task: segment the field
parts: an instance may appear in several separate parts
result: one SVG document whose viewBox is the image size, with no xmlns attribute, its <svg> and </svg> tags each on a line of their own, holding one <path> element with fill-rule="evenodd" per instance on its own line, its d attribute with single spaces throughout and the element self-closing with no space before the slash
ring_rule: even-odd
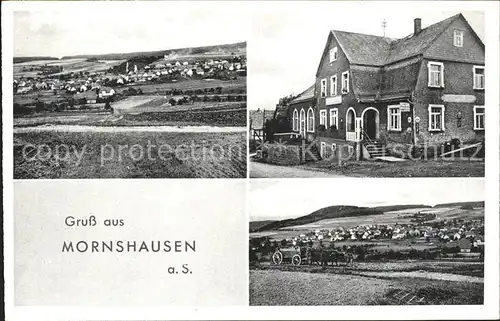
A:
<svg viewBox="0 0 500 321">
<path fill-rule="evenodd" d="M 241 178 L 246 177 L 246 132 L 224 133 L 219 132 L 187 133 L 140 131 L 134 130 L 130 132 L 35 132 L 19 133 L 14 135 L 14 179 L 56 178 Z"/>
<path fill-rule="evenodd" d="M 324 268 L 318 267 L 260 266 L 253 267 L 250 271 L 250 305 L 385 305 L 400 305 L 475 304 L 483 304 L 483 283 L 482 272 L 485 266 L 480 262 L 421 262 L 373 263 L 355 263 L 353 267 L 332 267 Z"/>
<path fill-rule="evenodd" d="M 152 83 L 142 84 L 140 83 L 119 87 L 115 90 L 120 93 L 129 89 L 129 88 L 140 89 L 142 90 L 144 94 L 165 93 L 165 91 L 174 89 L 181 90 L 192 90 L 210 88 L 222 87 L 222 94 L 235 93 L 237 92 L 246 93 L 246 77 L 239 77 L 234 80 L 204 79 L 206 80 L 196 79 L 191 79 L 174 82 L 162 83 Z"/>
<path fill-rule="evenodd" d="M 374 223 L 379 224 L 393 225 L 397 223 L 402 224 L 409 224 L 411 219 L 411 214 L 422 212 L 427 212 L 436 214 L 435 220 L 474 219 L 484 217 L 484 208 L 465 209 L 455 206 L 448 207 L 422 208 L 417 208 L 394 211 L 388 211 L 381 215 L 375 215 L 340 217 L 332 219 L 319 220 L 309 224 L 300 225 L 283 228 L 277 230 L 273 230 L 250 233 L 250 237 L 258 237 L 267 236 L 277 240 L 293 237 L 305 232 L 316 229 L 328 229 L 340 227 L 347 228 L 359 225 L 365 225 Z M 345 241 L 338 244 L 347 244 Z M 359 244 L 359 242 L 354 243 Z"/>
<path fill-rule="evenodd" d="M 110 60 L 92 61 L 90 62 L 83 58 L 72 58 L 74 59 L 54 60 L 42 60 L 26 62 L 14 64 L 14 78 L 25 77 L 35 77 L 39 71 L 38 70 L 28 71 L 23 71 L 24 68 L 34 67 L 46 65 L 49 66 L 63 66 L 63 72 L 52 74 L 52 76 L 73 72 L 87 72 L 94 73 L 100 71 L 104 71 L 123 62 L 123 60 Z"/>
<path fill-rule="evenodd" d="M 311 162 L 297 167 L 301 168 L 334 173 L 345 176 L 360 177 L 484 177 L 485 169 L 485 165 L 484 160 L 478 160 L 470 161 L 466 159 L 462 160 L 422 160 L 398 162 L 360 161 L 348 161 L 341 166 L 330 161 Z"/>
</svg>

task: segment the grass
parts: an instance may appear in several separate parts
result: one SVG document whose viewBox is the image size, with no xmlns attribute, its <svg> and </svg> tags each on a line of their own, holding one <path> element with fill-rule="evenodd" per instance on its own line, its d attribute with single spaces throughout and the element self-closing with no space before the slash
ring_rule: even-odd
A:
<svg viewBox="0 0 500 321">
<path fill-rule="evenodd" d="M 370 277 L 343 272 L 339 270 L 315 268 L 306 271 L 300 267 L 284 267 L 285 270 L 271 266 L 269 269 L 250 269 L 250 305 L 389 305 L 412 304 L 483 304 L 483 284 L 460 281 L 446 281 L 433 279 L 402 277 Z M 407 264 L 399 262 L 399 266 L 379 264 L 375 267 L 366 265 L 371 271 L 385 271 L 392 272 L 396 269 L 406 269 L 412 266 Z M 428 262 L 419 262 L 420 267 L 425 268 Z"/>
<path fill-rule="evenodd" d="M 222 87 L 222 94 L 234 93 L 235 90 L 243 92 L 241 93 L 246 93 L 246 77 L 239 77 L 234 80 L 222 80 L 216 79 L 212 80 L 190 79 L 180 80 L 176 82 L 166 83 L 148 83 L 144 84 L 138 83 L 116 88 L 114 89 L 118 92 L 122 92 L 128 90 L 128 88 L 141 89 L 144 94 L 165 93 L 165 91 L 173 89 L 184 90 L 194 90 L 198 89 Z"/>
<path fill-rule="evenodd" d="M 72 133 L 48 132 L 14 134 L 14 179 L 73 178 L 241 178 L 246 177 L 246 133 L 156 133 L 152 132 L 114 133 L 94 132 Z M 39 158 L 32 147 L 24 149 L 27 157 L 23 157 L 23 148 L 29 144 L 38 146 L 47 145 Z M 81 161 L 75 151 L 82 155 Z M 66 153 L 68 147 L 71 153 Z M 144 155 L 140 157 L 141 150 Z"/>
<path fill-rule="evenodd" d="M 298 167 L 303 168 L 331 172 L 335 172 L 341 175 L 363 177 L 484 177 L 485 169 L 485 165 L 484 161 L 459 161 L 429 160 L 425 161 L 421 160 L 414 161 L 408 160 L 409 161 L 391 163 L 387 162 L 369 161 L 348 161 L 340 166 L 336 163 L 329 161 L 321 161 L 308 163 Z"/>
</svg>

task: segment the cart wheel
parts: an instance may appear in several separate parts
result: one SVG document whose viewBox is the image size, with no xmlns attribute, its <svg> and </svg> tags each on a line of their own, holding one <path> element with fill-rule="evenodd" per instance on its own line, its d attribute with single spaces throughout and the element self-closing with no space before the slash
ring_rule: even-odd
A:
<svg viewBox="0 0 500 321">
<path fill-rule="evenodd" d="M 297 266 L 299 266 L 300 265 L 302 260 L 300 255 L 297 254 L 292 257 L 292 265 Z"/>
<path fill-rule="evenodd" d="M 277 265 L 279 265 L 281 264 L 283 260 L 283 256 L 281 252 L 278 251 L 276 252 L 272 255 L 272 262 Z"/>
</svg>

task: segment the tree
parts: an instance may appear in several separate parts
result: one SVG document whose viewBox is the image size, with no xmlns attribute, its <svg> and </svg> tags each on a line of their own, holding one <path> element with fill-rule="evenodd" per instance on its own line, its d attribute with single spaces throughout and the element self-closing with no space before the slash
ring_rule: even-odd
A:
<svg viewBox="0 0 500 321">
<path fill-rule="evenodd" d="M 113 109 L 111 107 L 110 101 L 108 100 L 106 100 L 104 108 L 105 110 L 109 110 Z"/>
<path fill-rule="evenodd" d="M 35 111 L 37 112 L 41 112 L 45 110 L 45 105 L 42 101 L 38 100 L 37 101 L 35 107 Z"/>
</svg>

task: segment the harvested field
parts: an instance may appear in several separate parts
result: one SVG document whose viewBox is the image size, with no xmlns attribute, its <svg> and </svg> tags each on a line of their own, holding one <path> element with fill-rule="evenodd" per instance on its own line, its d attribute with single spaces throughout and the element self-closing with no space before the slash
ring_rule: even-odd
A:
<svg viewBox="0 0 500 321">
<path fill-rule="evenodd" d="M 14 135 L 14 179 L 56 178 L 241 178 L 246 177 L 246 132 L 234 133 L 184 133 L 150 132 L 112 133 L 100 132 L 33 132 Z M 39 148 L 38 152 L 33 146 Z"/>
<path fill-rule="evenodd" d="M 247 118 L 246 106 L 242 108 L 230 109 L 225 110 L 218 108 L 211 110 L 204 109 L 200 110 L 189 110 L 173 112 L 152 112 L 137 114 L 127 114 L 123 115 L 123 122 L 134 122 L 139 120 L 153 124 L 161 124 L 180 123 L 205 125 L 224 126 L 246 126 Z"/>
<path fill-rule="evenodd" d="M 163 83 L 133 84 L 116 88 L 116 92 L 122 92 L 128 90 L 129 88 L 140 89 L 142 90 L 144 94 L 153 94 L 158 93 L 163 94 L 168 90 L 176 89 L 181 90 L 192 90 L 210 88 L 222 87 L 222 94 L 235 93 L 246 93 L 246 77 L 239 77 L 234 80 L 221 80 L 217 79 L 209 80 L 193 79 L 183 80 L 175 82 Z"/>
<path fill-rule="evenodd" d="M 278 269 L 250 270 L 250 305 L 409 305 L 416 304 L 421 305 L 428 304 L 432 305 L 441 304 L 483 304 L 483 284 L 479 282 L 464 281 L 464 276 L 457 276 L 453 278 L 453 274 L 446 274 L 444 280 L 437 278 L 439 274 L 435 273 L 430 277 L 417 277 L 402 274 L 394 275 L 390 273 L 369 276 L 358 274 L 347 273 L 340 271 L 324 270 L 319 268 L 314 271 L 302 272 L 297 269 L 293 271 L 283 271 Z"/>
</svg>

